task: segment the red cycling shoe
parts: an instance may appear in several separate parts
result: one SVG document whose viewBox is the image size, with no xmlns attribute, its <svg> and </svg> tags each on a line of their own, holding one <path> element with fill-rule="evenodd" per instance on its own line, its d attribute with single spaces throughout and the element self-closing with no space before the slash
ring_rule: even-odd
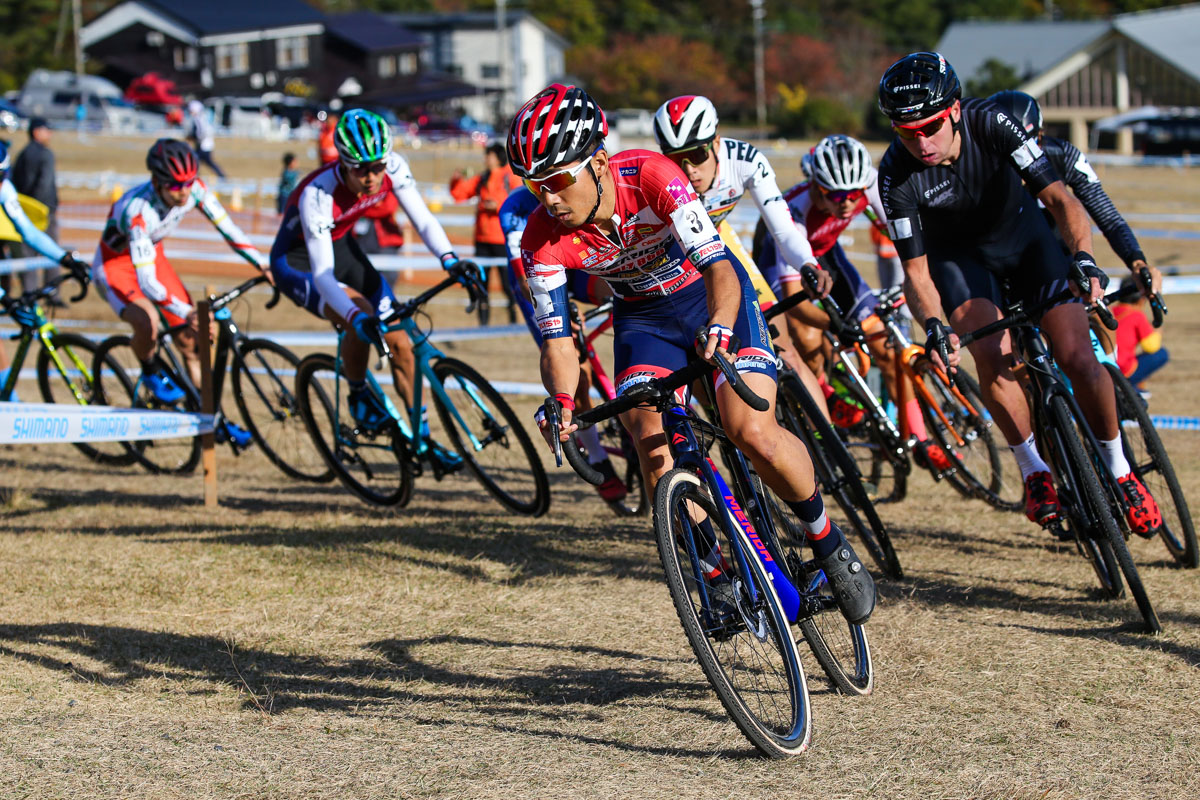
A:
<svg viewBox="0 0 1200 800">
<path fill-rule="evenodd" d="M 1155 500 L 1133 472 L 1117 479 L 1129 502 L 1129 508 L 1127 512 L 1127 519 L 1131 529 L 1140 536 L 1151 539 L 1163 525 L 1162 515 Z"/>
<path fill-rule="evenodd" d="M 1051 475 L 1048 471 L 1038 471 L 1030 474 L 1025 480 L 1026 517 L 1031 521 L 1043 526 L 1056 519 L 1061 515 L 1061 509 Z"/>
</svg>

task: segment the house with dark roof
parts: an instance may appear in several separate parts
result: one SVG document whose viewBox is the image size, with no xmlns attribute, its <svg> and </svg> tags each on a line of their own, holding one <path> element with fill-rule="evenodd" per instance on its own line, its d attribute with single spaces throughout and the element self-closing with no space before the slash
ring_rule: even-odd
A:
<svg viewBox="0 0 1200 800">
<path fill-rule="evenodd" d="M 336 98 L 396 107 L 418 105 L 477 93 L 477 87 L 452 76 L 430 71 L 422 56 L 426 40 L 394 22 L 370 11 L 329 16 L 298 0 L 128 0 L 99 15 L 81 30 L 80 39 L 88 58 L 104 64 L 103 74 L 122 86 L 150 71 L 175 82 L 180 93 L 192 95 L 256 95 L 273 91 L 327 102 Z"/>
<path fill-rule="evenodd" d="M 1141 106 L 1175 107 L 1200 106 L 1200 49 L 1195 42 L 1200 28 L 1200 3 L 1170 8 L 1117 15 L 1108 20 L 1088 22 L 1043 21 L 1012 22 L 986 21 L 952 22 L 937 47 L 965 81 L 976 76 L 986 62 L 993 58 L 1015 69 L 1022 82 L 1017 88 L 1039 99 L 1046 124 L 1067 126 L 1072 141 L 1081 148 L 1088 145 L 1088 125 Z M 1118 132 L 1117 145 L 1122 152 L 1132 152 L 1132 136 L 1128 128 Z"/>
</svg>

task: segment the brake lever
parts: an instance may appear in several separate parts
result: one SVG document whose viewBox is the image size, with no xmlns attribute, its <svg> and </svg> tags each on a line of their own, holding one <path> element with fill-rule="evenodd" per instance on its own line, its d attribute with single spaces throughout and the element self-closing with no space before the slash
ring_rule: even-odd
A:
<svg viewBox="0 0 1200 800">
<path fill-rule="evenodd" d="M 552 397 L 547 397 L 543 404 L 543 408 L 547 425 L 551 428 L 556 467 L 561 467 L 563 462 L 563 454 L 561 438 L 561 419 L 557 400 Z"/>
<path fill-rule="evenodd" d="M 1153 316 L 1153 328 L 1160 328 L 1168 311 L 1160 292 L 1150 291 L 1148 297 Z M 1144 286 L 1149 290 L 1152 286 L 1152 277 L 1148 267 L 1141 267 L 1138 272 L 1138 276 Z"/>
</svg>

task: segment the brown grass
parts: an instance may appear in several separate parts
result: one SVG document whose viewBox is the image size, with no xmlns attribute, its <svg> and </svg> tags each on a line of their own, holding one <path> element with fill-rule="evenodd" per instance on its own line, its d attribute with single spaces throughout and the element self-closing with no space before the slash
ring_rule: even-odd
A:
<svg viewBox="0 0 1200 800">
<path fill-rule="evenodd" d="M 909 578 L 880 584 L 881 604 L 869 627 L 878 675 L 875 696 L 859 700 L 836 696 L 808 658 L 816 734 L 809 754 L 782 764 L 761 760 L 729 721 L 694 660 L 670 604 L 647 521 L 614 519 L 582 483 L 554 470 L 552 511 L 538 521 L 510 517 L 466 479 L 421 480 L 411 506 L 390 512 L 366 508 L 337 487 L 290 483 L 256 453 L 220 456 L 222 507 L 204 510 L 199 476 L 173 478 L 91 465 L 66 446 L 24 446 L 0 450 L 7 500 L 0 512 L 0 792 L 4 798 L 543 798 L 644 797 L 1131 798 L 1200 796 L 1200 585 L 1194 572 L 1173 569 L 1159 543 L 1134 541 L 1135 556 L 1166 630 L 1156 638 L 1137 633 L 1133 602 L 1099 600 L 1088 564 L 1016 515 L 999 514 L 918 476 L 906 503 L 884 509 Z M 1186 345 L 1200 332 L 1200 299 L 1174 297 L 1166 335 L 1174 363 L 1153 385 L 1155 413 L 1196 414 L 1200 360 Z M 524 338 L 445 345 L 495 379 L 537 381 L 536 357 Z M 1164 434 L 1190 497 L 1200 488 L 1200 434 Z M 250 330 L 313 325 L 300 311 L 256 309 Z M 436 307 L 438 325 L 465 324 L 460 310 Z M 83 313 L 104 320 L 104 308 L 90 297 Z"/>
</svg>

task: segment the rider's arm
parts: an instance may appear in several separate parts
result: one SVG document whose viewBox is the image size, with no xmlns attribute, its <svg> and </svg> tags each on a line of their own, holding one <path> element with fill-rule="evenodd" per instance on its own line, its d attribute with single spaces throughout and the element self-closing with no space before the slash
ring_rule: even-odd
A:
<svg viewBox="0 0 1200 800">
<path fill-rule="evenodd" d="M 1053 216 L 1070 252 L 1075 253 L 1083 251 L 1091 254 L 1093 245 L 1090 223 L 1086 211 L 1080 202 L 1066 190 L 1065 185 L 1060 181 L 1055 181 L 1037 193 L 1037 198 Z"/>
<path fill-rule="evenodd" d="M 753 159 L 754 173 L 750 187 L 750 193 L 785 262 L 798 268 L 804 265 L 820 268 L 814 255 L 803 225 L 795 224 L 787 202 L 778 188 L 775 174 L 761 151 Z"/>
<path fill-rule="evenodd" d="M 923 326 L 931 318 L 942 319 L 940 295 L 932 279 L 923 240 L 921 220 L 915 191 L 910 184 L 904 167 L 896 164 L 890 150 L 880 165 L 878 181 L 880 206 L 887 219 L 887 230 L 896 247 L 904 273 L 904 291 L 907 302 L 915 320 Z"/>
<path fill-rule="evenodd" d="M 0 205 L 25 243 L 41 254 L 57 262 L 61 261 L 66 251 L 44 232 L 37 229 L 28 218 L 20 204 L 15 188 L 9 180 L 5 179 L 0 185 Z"/>
<path fill-rule="evenodd" d="M 1063 153 L 1067 161 L 1064 179 L 1104 235 L 1112 248 L 1129 268 L 1146 265 L 1146 258 L 1135 236 L 1103 188 L 1099 178 L 1083 153 L 1068 142 L 1061 142 Z"/>
<path fill-rule="evenodd" d="M 298 201 L 299 222 L 304 237 L 314 284 L 325 303 L 347 323 L 356 315 L 359 309 L 342 288 L 335 276 L 332 232 L 334 225 L 332 196 L 311 182 L 303 190 Z"/>
<path fill-rule="evenodd" d="M 198 206 L 207 219 L 215 226 L 234 252 L 243 258 L 249 263 L 265 272 L 270 268 L 267 261 L 230 217 L 215 195 L 198 178 L 193 185 L 193 192 L 196 196 Z"/>
<path fill-rule="evenodd" d="M 157 274 L 157 251 L 141 216 L 137 214 L 129 220 L 126 234 L 128 239 L 129 254 L 135 268 L 139 287 L 145 296 L 157 304 L 165 304 L 166 309 L 176 316 L 186 319 L 193 311 L 191 304 L 185 299 L 172 295 L 159 280 Z"/>
<path fill-rule="evenodd" d="M 535 323 L 543 338 L 540 361 L 543 384 L 550 395 L 565 394 L 574 397 L 579 377 L 579 363 L 569 323 L 569 304 L 566 285 L 566 268 L 555 255 L 551 247 L 541 247 L 532 239 L 526 244 L 533 249 L 524 249 L 522 255 L 524 271 L 532 297 Z"/>
<path fill-rule="evenodd" d="M 406 161 L 396 153 L 388 155 L 388 173 L 393 183 L 393 192 L 415 229 L 431 252 L 444 261 L 445 256 L 453 254 L 453 248 L 440 224 L 429 210 L 419 192 Z"/>
<path fill-rule="evenodd" d="M 914 318 L 923 327 L 929 318 L 942 318 L 942 313 L 940 295 L 930 274 L 927 256 L 921 255 L 914 258 L 901 260 L 904 273 L 904 292 L 905 298 Z"/>
</svg>

